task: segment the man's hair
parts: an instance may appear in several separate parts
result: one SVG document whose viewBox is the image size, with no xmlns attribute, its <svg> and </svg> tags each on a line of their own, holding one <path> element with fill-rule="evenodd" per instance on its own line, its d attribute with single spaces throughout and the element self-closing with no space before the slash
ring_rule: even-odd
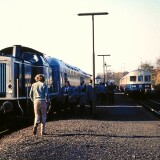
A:
<svg viewBox="0 0 160 160">
<path fill-rule="evenodd" d="M 44 82 L 45 80 L 44 75 L 40 74 L 38 74 L 35 76 L 35 80 L 38 81 Z"/>
<path fill-rule="evenodd" d="M 67 80 L 65 82 L 66 84 L 67 82 L 70 87 L 70 82 Z"/>
</svg>

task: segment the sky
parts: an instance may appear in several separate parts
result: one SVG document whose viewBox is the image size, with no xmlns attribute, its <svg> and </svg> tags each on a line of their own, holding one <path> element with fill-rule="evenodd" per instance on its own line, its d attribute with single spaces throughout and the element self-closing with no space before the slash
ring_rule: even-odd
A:
<svg viewBox="0 0 160 160">
<path fill-rule="evenodd" d="M 156 59 L 160 57 L 160 0 L 0 0 L 0 49 L 12 46 L 17 44 L 35 49 L 49 56 L 55 57 L 81 69 L 86 72 L 92 74 L 93 72 L 93 47 L 92 16 L 78 16 L 77 13 L 104 12 L 108 12 L 108 15 L 102 15 L 94 16 L 94 34 L 95 42 L 94 40 L 95 52 L 95 70 L 96 74 L 103 73 L 103 58 L 97 55 L 109 54 L 110 56 L 104 57 L 104 61 L 108 66 L 107 68 L 108 72 L 119 72 L 135 70 L 143 63 L 147 62 L 154 66 L 156 62 Z"/>
</svg>

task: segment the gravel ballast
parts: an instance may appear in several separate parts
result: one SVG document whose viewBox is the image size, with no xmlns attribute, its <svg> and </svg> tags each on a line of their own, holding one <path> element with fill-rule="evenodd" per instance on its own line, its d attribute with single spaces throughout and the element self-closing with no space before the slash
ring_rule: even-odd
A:
<svg viewBox="0 0 160 160">
<path fill-rule="evenodd" d="M 19 160 L 26 159 L 24 160 L 35 159 L 53 159 L 57 160 L 61 159 L 68 160 L 75 160 L 80 159 L 84 160 L 88 159 L 97 160 L 101 159 L 102 160 L 129 160 L 134 159 L 143 160 L 160 160 L 160 121 L 111 121 L 95 120 L 76 119 L 72 120 L 59 120 L 55 121 L 47 122 L 46 129 L 47 135 L 41 137 L 39 129 L 36 136 L 32 136 L 32 126 L 13 133 L 4 137 L 0 139 L 0 160 Z"/>
</svg>

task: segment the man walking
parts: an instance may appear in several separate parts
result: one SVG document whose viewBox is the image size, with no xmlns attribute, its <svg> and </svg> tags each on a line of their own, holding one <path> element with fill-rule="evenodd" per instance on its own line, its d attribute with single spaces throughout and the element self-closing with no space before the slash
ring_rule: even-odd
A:
<svg viewBox="0 0 160 160">
<path fill-rule="evenodd" d="M 34 104 L 34 111 L 35 117 L 34 121 L 33 134 L 36 135 L 37 131 L 38 124 L 41 123 L 41 135 L 45 135 L 46 134 L 45 132 L 45 128 L 47 116 L 47 109 L 48 93 L 48 88 L 46 84 L 44 83 L 45 79 L 43 75 L 41 74 L 39 74 L 35 76 L 35 78 L 36 82 L 32 84 L 30 92 L 30 97 Z"/>
</svg>

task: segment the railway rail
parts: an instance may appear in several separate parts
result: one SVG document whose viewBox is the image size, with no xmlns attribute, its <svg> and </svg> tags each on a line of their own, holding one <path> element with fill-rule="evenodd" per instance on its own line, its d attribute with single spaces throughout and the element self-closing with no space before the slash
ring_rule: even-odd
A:
<svg viewBox="0 0 160 160">
<path fill-rule="evenodd" d="M 155 114 L 159 116 L 160 116 L 160 101 L 158 99 L 154 98 L 147 98 L 143 99 L 136 99 L 136 102 L 149 110 Z"/>
<path fill-rule="evenodd" d="M 31 120 L 26 120 L 25 118 L 23 119 L 22 117 L 19 117 L 15 118 L 9 121 L 8 120 L 6 121 L 3 119 L 0 123 L 0 138 L 4 137 L 6 135 L 11 134 L 11 133 L 22 129 L 28 127 L 32 125 L 34 123 L 31 123 Z"/>
</svg>

